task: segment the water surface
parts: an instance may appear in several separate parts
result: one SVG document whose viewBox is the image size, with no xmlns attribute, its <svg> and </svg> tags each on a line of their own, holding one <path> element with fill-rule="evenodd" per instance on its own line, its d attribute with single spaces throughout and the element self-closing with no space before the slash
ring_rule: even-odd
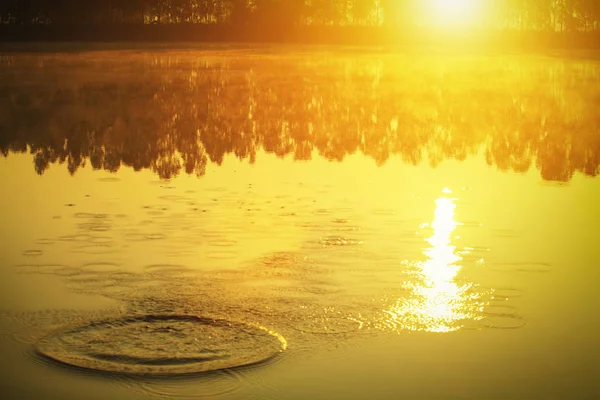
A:
<svg viewBox="0 0 600 400">
<path fill-rule="evenodd" d="M 18 398 L 110 398 L 327 399 L 335 398 L 478 399 L 593 399 L 600 393 L 597 382 L 599 349 L 596 285 L 598 281 L 596 228 L 600 223 L 600 108 L 600 65 L 594 58 L 563 54 L 478 54 L 368 49 L 221 46 L 168 49 L 69 49 L 74 51 L 12 51 L 0 55 L 0 178 L 3 184 L 0 254 L 0 341 L 3 356 L 0 388 Z"/>
</svg>

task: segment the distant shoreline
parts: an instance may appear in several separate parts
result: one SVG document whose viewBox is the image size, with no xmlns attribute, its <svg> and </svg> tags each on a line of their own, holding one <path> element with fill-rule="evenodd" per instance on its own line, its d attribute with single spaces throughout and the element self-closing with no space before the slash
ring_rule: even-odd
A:
<svg viewBox="0 0 600 400">
<path fill-rule="evenodd" d="M 240 28 L 227 25 L 202 25 L 180 24 L 150 25 L 128 24 L 116 24 L 114 25 L 61 26 L 41 25 L 10 25 L 0 26 L 0 42 L 159 42 L 169 43 L 176 42 L 214 42 L 305 44 L 355 45 L 400 45 L 415 46 L 432 45 L 497 49 L 600 49 L 600 31 L 589 32 L 494 31 L 484 30 L 458 33 L 423 31 L 418 32 L 376 27 L 329 27 L 325 26 L 281 27 L 274 27 L 270 30 L 247 27 Z"/>
</svg>

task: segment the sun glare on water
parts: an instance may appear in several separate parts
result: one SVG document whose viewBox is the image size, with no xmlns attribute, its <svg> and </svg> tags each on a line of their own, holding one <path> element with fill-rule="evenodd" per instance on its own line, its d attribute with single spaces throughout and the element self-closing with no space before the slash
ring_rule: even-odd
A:
<svg viewBox="0 0 600 400">
<path fill-rule="evenodd" d="M 467 28 L 475 26 L 479 22 L 478 19 L 482 14 L 481 5 L 483 0 L 427 0 L 427 14 L 429 18 L 428 24 L 438 28 Z"/>
</svg>

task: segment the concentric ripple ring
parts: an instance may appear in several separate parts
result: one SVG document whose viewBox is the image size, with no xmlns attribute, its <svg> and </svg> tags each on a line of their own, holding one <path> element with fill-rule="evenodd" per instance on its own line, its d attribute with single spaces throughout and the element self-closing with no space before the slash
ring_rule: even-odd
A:
<svg viewBox="0 0 600 400">
<path fill-rule="evenodd" d="M 54 332 L 41 339 L 37 344 L 37 352 L 42 356 L 63 364 L 81 368 L 117 373 L 151 375 L 193 374 L 254 364 L 271 359 L 286 348 L 286 341 L 282 336 L 264 327 L 229 321 L 189 315 L 135 315 L 125 317 L 95 321 Z"/>
</svg>

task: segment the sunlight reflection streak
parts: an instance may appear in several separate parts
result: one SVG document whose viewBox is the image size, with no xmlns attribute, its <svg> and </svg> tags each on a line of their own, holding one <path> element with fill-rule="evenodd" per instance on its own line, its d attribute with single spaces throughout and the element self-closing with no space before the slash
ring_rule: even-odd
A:
<svg viewBox="0 0 600 400">
<path fill-rule="evenodd" d="M 407 298 L 401 298 L 388 310 L 384 311 L 388 317 L 386 324 L 394 329 L 405 329 L 415 331 L 442 332 L 450 332 L 460 329 L 465 321 L 481 319 L 480 315 L 484 305 L 479 299 L 480 295 L 472 291 L 473 284 L 468 282 L 461 285 L 457 284 L 457 277 L 462 267 L 458 263 L 463 259 L 457 254 L 455 246 L 451 246 L 451 234 L 459 224 L 454 220 L 455 208 L 454 198 L 442 197 L 435 201 L 436 205 L 434 221 L 429 225 L 433 230 L 433 235 L 425 240 L 432 246 L 424 250 L 427 261 L 407 263 L 414 279 L 403 284 L 403 288 L 408 290 L 410 294 Z"/>
</svg>

